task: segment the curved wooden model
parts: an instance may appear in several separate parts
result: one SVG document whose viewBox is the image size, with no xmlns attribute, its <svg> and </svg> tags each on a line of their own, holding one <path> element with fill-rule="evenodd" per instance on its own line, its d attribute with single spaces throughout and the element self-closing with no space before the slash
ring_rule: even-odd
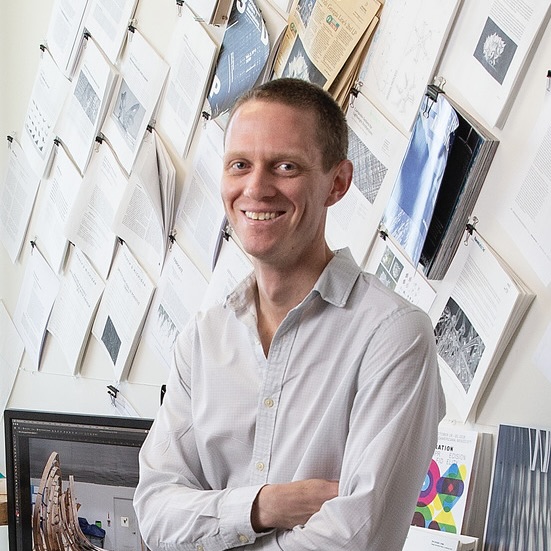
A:
<svg viewBox="0 0 551 551">
<path fill-rule="evenodd" d="M 33 551 L 106 551 L 94 545 L 86 537 L 79 526 L 76 502 L 74 498 L 74 478 L 70 475 L 68 488 L 64 492 L 62 486 L 62 476 L 58 453 L 53 451 L 46 463 L 40 483 L 32 518 L 33 544 Z"/>
</svg>

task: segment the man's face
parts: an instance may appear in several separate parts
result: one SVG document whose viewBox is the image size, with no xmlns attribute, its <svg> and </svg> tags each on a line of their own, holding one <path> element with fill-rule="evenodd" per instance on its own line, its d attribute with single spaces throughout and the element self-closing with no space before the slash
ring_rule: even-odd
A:
<svg viewBox="0 0 551 551">
<path fill-rule="evenodd" d="M 226 134 L 222 187 L 222 196 L 229 221 L 247 253 L 259 261 L 284 267 L 313 256 L 325 247 L 324 237 L 326 208 L 338 200 L 344 192 L 340 164 L 325 173 L 322 166 L 322 156 L 316 135 L 317 127 L 314 114 L 278 103 L 254 100 L 243 104 L 231 119 Z"/>
</svg>

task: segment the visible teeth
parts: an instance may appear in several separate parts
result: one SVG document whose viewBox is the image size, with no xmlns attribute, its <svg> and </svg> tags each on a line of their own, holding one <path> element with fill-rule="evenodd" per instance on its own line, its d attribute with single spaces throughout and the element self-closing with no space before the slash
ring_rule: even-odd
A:
<svg viewBox="0 0 551 551">
<path fill-rule="evenodd" d="M 259 212 L 245 211 L 245 215 L 249 218 L 255 220 L 269 220 L 274 219 L 279 215 L 275 212 Z"/>
</svg>

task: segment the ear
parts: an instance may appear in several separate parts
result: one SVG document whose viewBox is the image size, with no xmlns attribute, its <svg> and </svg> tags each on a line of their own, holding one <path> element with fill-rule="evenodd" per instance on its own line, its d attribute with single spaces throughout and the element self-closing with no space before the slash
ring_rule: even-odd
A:
<svg viewBox="0 0 551 551">
<path fill-rule="evenodd" d="M 349 188 L 352 180 L 353 170 L 353 165 L 351 161 L 346 159 L 337 164 L 332 170 L 333 172 L 333 185 L 325 203 L 325 207 L 328 207 L 336 203 L 345 195 Z"/>
</svg>

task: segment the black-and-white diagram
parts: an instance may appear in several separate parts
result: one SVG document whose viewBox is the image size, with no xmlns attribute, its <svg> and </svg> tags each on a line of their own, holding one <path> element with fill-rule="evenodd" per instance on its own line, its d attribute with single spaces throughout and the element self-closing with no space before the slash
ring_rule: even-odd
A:
<svg viewBox="0 0 551 551">
<path fill-rule="evenodd" d="M 100 103 L 100 99 L 84 72 L 80 71 L 74 93 L 75 97 L 80 104 L 87 117 L 93 125 L 96 123 L 99 113 Z"/>
<path fill-rule="evenodd" d="M 398 259 L 389 247 L 386 247 L 376 271 L 376 276 L 388 287 L 394 290 L 401 276 L 404 266 L 402 262 Z"/>
<path fill-rule="evenodd" d="M 173 347 L 179 332 L 179 331 L 170 314 L 161 303 L 158 306 L 157 313 L 158 323 L 160 331 L 160 335 L 163 340 L 163 344 L 170 349 Z"/>
<path fill-rule="evenodd" d="M 456 376 L 466 392 L 468 392 L 485 349 L 485 344 L 465 313 L 451 297 L 445 307 L 435 328 L 435 334 L 438 354 L 446 363 Z"/>
<path fill-rule="evenodd" d="M 354 165 L 354 173 L 353 182 L 367 200 L 373 205 L 388 170 L 370 150 L 365 143 L 360 140 L 358 136 L 353 130 L 349 129 L 349 144 L 348 155 Z"/>
<path fill-rule="evenodd" d="M 46 140 L 50 133 L 51 126 L 45 118 L 41 115 L 39 106 L 36 103 L 32 97 L 31 99 L 25 123 L 25 129 L 34 144 L 39 155 L 44 159 Z"/>
</svg>

